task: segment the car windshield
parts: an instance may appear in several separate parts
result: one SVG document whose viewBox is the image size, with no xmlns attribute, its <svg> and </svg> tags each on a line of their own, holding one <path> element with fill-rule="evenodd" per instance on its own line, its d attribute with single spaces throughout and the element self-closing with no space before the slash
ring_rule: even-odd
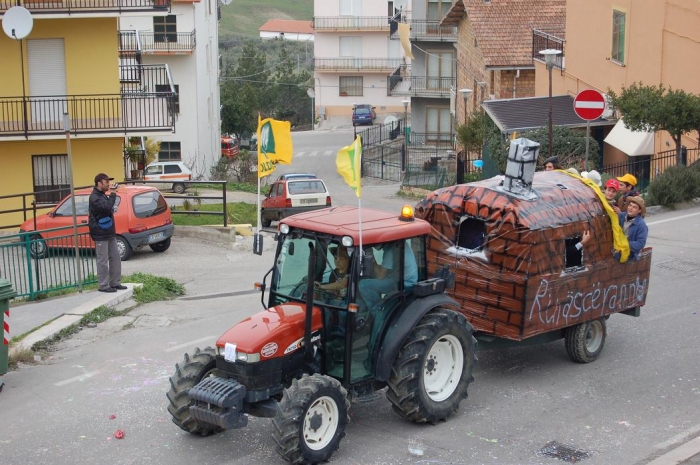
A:
<svg viewBox="0 0 700 465">
<path fill-rule="evenodd" d="M 158 174 L 162 174 L 162 166 L 158 165 L 154 166 L 148 166 L 146 169 L 145 174 L 150 175 Z"/>
<path fill-rule="evenodd" d="M 312 194 L 325 193 L 326 191 L 325 187 L 322 181 L 318 180 L 309 180 L 307 181 L 290 181 L 288 184 L 288 192 L 291 194 Z"/>
<path fill-rule="evenodd" d="M 366 115 L 370 114 L 370 110 L 367 108 L 361 107 L 363 108 L 357 108 L 355 109 L 355 113 L 359 115 Z"/>
<path fill-rule="evenodd" d="M 146 218 L 158 215 L 167 210 L 167 203 L 159 191 L 154 190 L 152 191 L 148 191 L 134 196 L 132 200 L 135 216 L 139 218 Z"/>
</svg>

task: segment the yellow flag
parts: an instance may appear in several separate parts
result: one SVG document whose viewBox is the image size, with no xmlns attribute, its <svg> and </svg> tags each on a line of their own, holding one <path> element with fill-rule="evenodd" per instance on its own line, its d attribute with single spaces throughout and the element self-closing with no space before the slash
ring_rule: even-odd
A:
<svg viewBox="0 0 700 465">
<path fill-rule="evenodd" d="M 414 58 L 411 51 L 410 38 L 410 28 L 409 24 L 405 23 L 398 23 L 398 30 L 400 42 L 404 51 L 405 56 L 413 60 Z"/>
<path fill-rule="evenodd" d="M 291 135 L 291 124 L 287 121 L 280 121 L 269 118 L 262 120 L 259 117 L 257 132 L 258 142 L 258 177 L 261 178 L 272 173 L 275 169 L 277 163 L 287 164 L 291 164 L 293 155 L 293 145 Z"/>
<path fill-rule="evenodd" d="M 581 180 L 593 190 L 599 198 L 606 212 L 611 219 L 613 238 L 613 248 L 620 253 L 620 263 L 624 263 L 628 260 L 630 253 L 630 249 L 629 242 L 622 228 L 619 223 L 619 218 L 605 197 L 605 196 L 599 187 L 592 180 L 578 176 L 565 170 L 561 171 L 561 172 Z"/>
<path fill-rule="evenodd" d="M 362 146 L 360 137 L 358 135 L 352 145 L 341 148 L 337 153 L 336 164 L 338 173 L 342 176 L 345 181 L 355 192 L 357 197 L 361 199 L 361 168 Z"/>
</svg>

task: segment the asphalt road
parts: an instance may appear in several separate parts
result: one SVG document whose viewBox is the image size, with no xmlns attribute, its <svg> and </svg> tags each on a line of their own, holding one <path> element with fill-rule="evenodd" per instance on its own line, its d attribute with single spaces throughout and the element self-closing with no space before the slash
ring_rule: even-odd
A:
<svg viewBox="0 0 700 465">
<path fill-rule="evenodd" d="M 600 359 L 584 366 L 570 362 L 561 341 L 545 345 L 481 352 L 468 398 L 448 421 L 434 425 L 415 425 L 396 416 L 383 396 L 353 405 L 347 435 L 330 463 L 347 464 L 555 464 L 564 462 L 541 453 L 553 440 L 586 454 L 583 464 L 643 464 L 700 432 L 700 328 L 698 276 L 700 269 L 700 207 L 647 217 L 651 228 L 648 244 L 655 248 L 649 295 L 640 319 L 615 314 L 608 322 L 608 338 Z M 188 295 L 178 300 L 142 305 L 129 314 L 84 330 L 59 346 L 49 359 L 7 374 L 0 400 L 0 462 L 11 464 L 270 464 L 285 463 L 275 455 L 270 420 L 251 418 L 248 427 L 207 438 L 191 437 L 172 424 L 166 410 L 168 379 L 185 352 L 212 344 L 231 325 L 262 308 L 259 295 L 251 291 L 253 281 L 261 278 L 273 262 L 272 240 L 267 240 L 264 256 L 252 255 L 248 241 L 233 247 L 177 238 L 166 254 L 140 254 L 124 264 L 124 273 L 142 271 L 171 277 L 185 284 Z M 409 444 L 423 451 L 423 456 L 411 454 Z M 116 430 L 124 430 L 124 439 L 114 439 Z"/>
</svg>

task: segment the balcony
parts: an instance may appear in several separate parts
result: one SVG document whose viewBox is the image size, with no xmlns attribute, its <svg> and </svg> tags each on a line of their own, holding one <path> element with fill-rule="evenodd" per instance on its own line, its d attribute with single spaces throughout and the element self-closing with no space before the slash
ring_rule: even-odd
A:
<svg viewBox="0 0 700 465">
<path fill-rule="evenodd" d="M 555 57 L 554 67 L 563 70 L 565 67 L 565 59 L 564 46 L 565 40 L 538 30 L 533 30 L 532 55 L 533 59 L 544 63 L 544 57 L 538 52 L 548 49 L 553 49 L 561 51 L 561 53 Z"/>
<path fill-rule="evenodd" d="M 315 32 L 324 31 L 389 31 L 389 17 L 385 16 L 372 17 L 342 16 L 337 17 L 313 17 L 313 27 Z"/>
<path fill-rule="evenodd" d="M 131 132 L 161 132 L 174 130 L 176 95 L 167 65 L 130 65 L 120 67 L 121 94 L 108 94 L 0 97 L 0 138 L 27 139 L 31 136 L 55 136 L 64 135 L 63 115 L 67 111 L 71 120 L 71 132 L 75 135 L 98 135 Z"/>
<path fill-rule="evenodd" d="M 449 98 L 451 90 L 456 84 L 456 77 L 437 77 L 411 76 L 411 67 L 401 66 L 394 71 L 391 75 L 387 77 L 387 96 L 405 96 L 435 98 Z"/>
<path fill-rule="evenodd" d="M 126 13 L 139 12 L 169 12 L 171 0 L 0 0 L 0 16 L 13 6 L 22 6 L 28 10 L 34 15 L 73 15 L 102 13 L 114 16 Z"/>
<path fill-rule="evenodd" d="M 130 30 L 130 31 L 118 31 L 119 45 L 119 53 L 121 58 L 135 57 L 136 61 L 140 63 L 140 55 L 174 55 L 191 54 L 194 50 L 196 46 L 196 31 L 189 32 L 167 33 L 159 33 Z"/>
<path fill-rule="evenodd" d="M 403 63 L 403 58 L 315 58 L 314 63 L 315 71 L 331 71 L 338 72 L 347 71 L 370 72 L 388 72 L 394 70 Z"/>
<path fill-rule="evenodd" d="M 410 34 L 410 40 L 415 41 L 448 42 L 457 42 L 457 28 L 452 26 L 440 26 L 438 20 L 412 20 L 410 23 L 411 27 Z M 399 39 L 398 32 L 392 31 L 391 39 Z"/>
</svg>

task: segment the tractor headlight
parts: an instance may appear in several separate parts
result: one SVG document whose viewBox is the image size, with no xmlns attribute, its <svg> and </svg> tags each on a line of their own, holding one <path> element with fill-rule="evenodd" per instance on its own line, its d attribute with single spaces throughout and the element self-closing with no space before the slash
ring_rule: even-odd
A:
<svg viewBox="0 0 700 465">
<path fill-rule="evenodd" d="M 284 223 L 282 223 L 279 228 L 281 233 L 287 235 L 285 234 L 289 234 L 290 228 L 288 224 Z"/>
<path fill-rule="evenodd" d="M 256 353 L 250 354 L 242 352 L 237 352 L 236 356 L 236 360 L 241 362 L 252 363 L 259 362 L 260 360 L 260 354 Z"/>
<path fill-rule="evenodd" d="M 352 237 L 350 236 L 343 236 L 341 240 L 341 242 L 342 246 L 346 247 L 350 247 L 354 245 L 354 242 Z"/>
</svg>

